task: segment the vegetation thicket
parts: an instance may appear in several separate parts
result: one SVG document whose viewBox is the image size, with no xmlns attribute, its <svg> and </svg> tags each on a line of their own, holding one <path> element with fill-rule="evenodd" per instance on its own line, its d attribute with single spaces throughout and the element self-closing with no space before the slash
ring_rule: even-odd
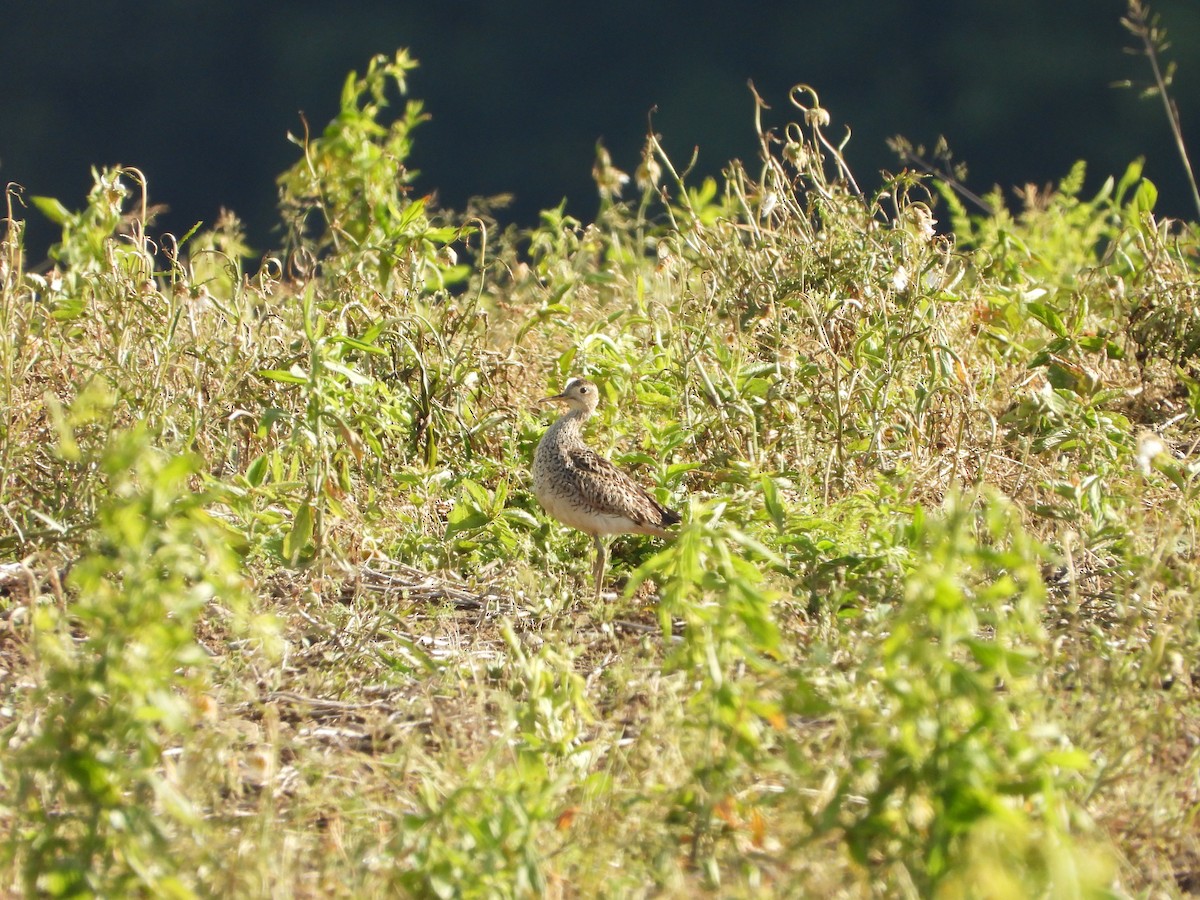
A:
<svg viewBox="0 0 1200 900">
<path fill-rule="evenodd" d="M 753 97 L 761 158 L 699 182 L 650 135 L 632 179 L 598 146 L 594 174 L 603 204 L 591 224 L 552 208 L 530 232 L 501 227 L 486 200 L 460 215 L 435 208 L 408 164 L 422 104 L 394 108 L 413 63 L 403 51 L 346 80 L 339 114 L 321 133 L 297 138 L 299 161 L 279 178 L 284 249 L 255 263 L 233 215 L 178 239 L 146 233 L 147 184 L 135 168 L 102 169 L 82 210 L 32 198 L 63 230 L 48 267 L 25 259 L 20 191 L 10 186 L 0 265 L 0 812 L 2 889 L 32 895 L 396 896 L 681 895 L 704 889 L 732 896 L 1171 896 L 1200 890 L 1200 736 L 1198 504 L 1200 229 L 1154 216 L 1156 192 L 1137 164 L 1086 194 L 1082 162 L 1052 188 L 1024 187 L 1013 209 L 999 190 L 968 206 L 952 172 L 887 174 L 869 191 L 850 173 L 815 90 L 798 86 L 781 112 Z M 527 466 L 548 417 L 534 402 L 573 375 L 591 377 L 605 392 L 593 441 L 685 516 L 674 540 L 616 539 L 611 574 L 622 594 L 590 603 L 587 538 L 546 519 L 532 498 Z"/>
</svg>

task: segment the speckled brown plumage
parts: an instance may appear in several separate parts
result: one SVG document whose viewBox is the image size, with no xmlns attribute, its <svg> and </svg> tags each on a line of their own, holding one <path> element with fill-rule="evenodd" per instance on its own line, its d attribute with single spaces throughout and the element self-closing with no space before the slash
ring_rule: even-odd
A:
<svg viewBox="0 0 1200 900">
<path fill-rule="evenodd" d="M 606 558 L 603 535 L 627 532 L 665 537 L 668 528 L 681 520 L 680 515 L 664 506 L 621 470 L 586 446 L 582 438 L 582 425 L 594 411 L 599 401 L 599 391 L 595 383 L 582 379 L 571 379 L 561 393 L 543 400 L 567 403 L 570 409 L 546 431 L 536 450 L 533 467 L 534 493 L 548 513 L 565 524 L 592 536 L 598 552 L 594 569 L 596 598 L 600 596 Z"/>
</svg>

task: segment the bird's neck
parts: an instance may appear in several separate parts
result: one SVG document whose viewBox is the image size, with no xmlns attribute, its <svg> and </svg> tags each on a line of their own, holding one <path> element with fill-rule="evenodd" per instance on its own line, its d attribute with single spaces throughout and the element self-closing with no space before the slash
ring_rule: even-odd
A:
<svg viewBox="0 0 1200 900">
<path fill-rule="evenodd" d="M 572 410 L 561 417 L 553 424 L 552 428 L 556 434 L 565 433 L 569 435 L 577 435 L 581 433 L 583 424 L 590 414 L 590 411 L 580 409 L 578 410 Z"/>
</svg>

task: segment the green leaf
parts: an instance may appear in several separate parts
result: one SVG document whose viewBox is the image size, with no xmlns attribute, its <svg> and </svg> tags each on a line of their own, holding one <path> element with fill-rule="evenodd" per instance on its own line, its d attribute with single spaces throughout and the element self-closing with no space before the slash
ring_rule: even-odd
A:
<svg viewBox="0 0 1200 900">
<path fill-rule="evenodd" d="M 259 377 L 276 382 L 296 384 L 307 384 L 309 381 L 309 377 L 296 367 L 289 371 L 287 370 L 258 370 L 256 373 Z"/>
<path fill-rule="evenodd" d="M 358 94 L 357 85 L 357 72 L 351 71 L 348 75 L 343 85 L 340 104 L 343 111 L 356 110 Z"/>
<path fill-rule="evenodd" d="M 396 230 L 402 233 L 406 231 L 416 220 L 420 216 L 424 213 L 425 205 L 425 200 L 422 198 L 411 202 L 402 212 L 395 225 Z"/>
<path fill-rule="evenodd" d="M 382 649 L 377 649 L 376 653 L 383 662 L 395 671 L 403 672 L 407 674 L 419 669 L 428 672 L 436 672 L 439 666 L 437 662 L 424 650 L 413 641 L 402 635 L 394 632 L 389 636 L 401 652 L 393 654 Z"/>
<path fill-rule="evenodd" d="M 1117 343 L 1102 335 L 1085 335 L 1078 339 L 1079 346 L 1087 351 L 1095 353 L 1103 353 L 1107 358 L 1117 360 L 1124 359 L 1125 355 L 1124 351 Z"/>
<path fill-rule="evenodd" d="M 1077 748 L 1060 750 L 1051 750 L 1045 754 L 1044 761 L 1050 765 L 1075 771 L 1086 771 L 1092 769 L 1092 762 L 1087 753 Z"/>
<path fill-rule="evenodd" d="M 423 236 L 428 240 L 440 244 L 447 244 L 456 240 L 461 236 L 459 228 L 451 226 L 438 227 L 428 228 L 423 232 Z"/>
<path fill-rule="evenodd" d="M 464 494 L 476 508 L 485 509 L 491 505 L 491 496 L 488 491 L 477 483 L 469 479 L 465 479 L 460 483 Z"/>
<path fill-rule="evenodd" d="M 680 462 L 668 465 L 666 472 L 666 477 L 668 481 L 674 479 L 682 474 L 702 468 L 703 463 L 695 462 Z"/>
<path fill-rule="evenodd" d="M 351 367 L 329 360 L 324 360 L 323 364 L 326 369 L 344 376 L 352 384 L 358 386 L 366 385 L 371 383 L 372 379 L 363 375 Z"/>
<path fill-rule="evenodd" d="M 65 224 L 71 217 L 70 211 L 56 198 L 45 196 L 32 196 L 31 201 L 40 212 L 56 224 L 61 225 Z"/>
<path fill-rule="evenodd" d="M 292 528 L 284 540 L 282 546 L 282 554 L 290 562 L 295 563 L 312 538 L 314 526 L 314 517 L 311 503 L 305 502 L 300 507 L 295 514 Z"/>
<path fill-rule="evenodd" d="M 1027 305 L 1031 315 L 1053 332 L 1057 336 L 1061 338 L 1067 336 L 1067 330 L 1061 318 L 1056 310 L 1040 302 L 1031 302 Z"/>
<path fill-rule="evenodd" d="M 286 410 L 274 407 L 271 407 L 264 410 L 262 415 L 256 432 L 258 437 L 263 438 L 267 437 L 275 423 L 281 421 L 286 421 L 290 419 L 290 413 Z"/>
<path fill-rule="evenodd" d="M 508 507 L 502 511 L 501 515 L 506 519 L 520 524 L 531 530 L 536 530 L 539 526 L 538 520 L 530 513 L 523 509 L 515 507 Z"/>
<path fill-rule="evenodd" d="M 785 532 L 786 517 L 784 508 L 779 498 L 777 489 L 774 480 L 765 474 L 760 479 L 763 495 L 764 505 L 777 530 L 781 532 Z"/>
<path fill-rule="evenodd" d="M 1126 194 L 1141 178 L 1144 166 L 1144 158 L 1138 158 L 1129 165 L 1120 180 L 1116 188 L 1114 198 L 1114 202 L 1119 205 L 1122 203 Z"/>
<path fill-rule="evenodd" d="M 68 526 L 47 515 L 36 509 L 29 509 L 29 513 L 40 521 L 53 531 L 64 535 L 69 533 Z"/>
<path fill-rule="evenodd" d="M 253 486 L 257 487 L 261 486 L 265 479 L 267 468 L 268 459 L 266 454 L 262 454 L 253 460 L 247 468 L 245 475 L 246 480 Z"/>
<path fill-rule="evenodd" d="M 1002 671 L 1015 676 L 1027 674 L 1030 670 L 1030 657 L 1018 651 L 1005 648 L 994 641 L 967 637 L 964 641 L 972 656 L 984 671 Z"/>
<path fill-rule="evenodd" d="M 1136 212 L 1143 214 L 1152 212 L 1157 201 L 1158 193 L 1156 186 L 1148 179 L 1144 179 L 1138 186 L 1131 203 Z"/>
<path fill-rule="evenodd" d="M 444 537 L 447 542 L 460 533 L 476 530 L 485 527 L 491 522 L 491 518 L 487 513 L 477 510 L 469 510 L 460 505 L 452 510 L 448 517 L 448 522 Z"/>
<path fill-rule="evenodd" d="M 776 565 L 782 565 L 783 561 L 776 553 L 757 540 L 734 527 L 727 527 L 727 533 L 731 540 L 744 549 L 758 555 L 764 561 Z"/>
<path fill-rule="evenodd" d="M 338 335 L 330 338 L 330 342 L 339 343 L 360 351 L 380 355 L 387 355 L 389 351 L 366 341 L 373 340 L 373 336 L 369 338 L 365 335 L 362 340 L 344 335 Z M 375 331 L 375 337 L 380 332 Z"/>
</svg>

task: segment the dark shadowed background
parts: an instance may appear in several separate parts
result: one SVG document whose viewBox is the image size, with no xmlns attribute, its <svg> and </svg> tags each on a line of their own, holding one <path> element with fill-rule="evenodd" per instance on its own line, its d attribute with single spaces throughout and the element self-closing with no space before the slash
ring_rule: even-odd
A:
<svg viewBox="0 0 1200 900">
<path fill-rule="evenodd" d="M 153 4 L 3 1 L 0 16 L 5 87 L 0 91 L 0 182 L 12 181 L 78 209 L 91 183 L 90 165 L 135 164 L 148 176 L 152 200 L 172 207 L 160 225 L 179 234 L 228 206 L 244 217 L 256 249 L 276 246 L 275 178 L 300 152 L 284 135 L 301 130 L 300 111 L 317 130 L 334 114 L 344 76 L 377 53 L 407 47 L 422 64 L 410 80 L 410 95 L 424 100 L 434 119 L 417 130 L 413 166 L 423 172 L 416 187 L 459 209 L 470 196 L 513 192 L 517 199 L 502 219 L 532 225 L 538 211 L 568 197 L 568 211 L 586 219 L 597 204 L 590 174 L 596 140 L 603 139 L 618 167 L 634 170 L 651 106 L 666 147 L 680 163 L 699 145 L 699 171 L 714 174 L 730 159 L 756 157 L 749 78 L 771 106 L 775 125 L 788 121 L 787 89 L 800 81 L 815 86 L 833 117 L 833 135 L 849 124 L 855 134 L 846 153 L 863 187 L 875 184 L 878 169 L 900 167 L 884 140 L 897 133 L 927 145 L 944 134 L 976 190 L 1059 179 L 1077 158 L 1089 161 L 1089 191 L 1140 155 L 1160 190 L 1160 213 L 1196 216 L 1160 104 L 1111 83 L 1151 77 L 1144 59 L 1123 52 L 1134 40 L 1119 26 L 1124 0 L 1010 0 L 1004 4 L 866 0 L 733 3 L 530 0 L 509 4 L 383 2 L 258 2 L 161 0 Z M 1153 5 L 1170 33 L 1180 67 L 1175 88 L 1187 134 L 1200 139 L 1200 9 L 1194 0 L 1161 0 Z M 30 210 L 29 247 L 34 257 L 55 237 L 55 229 Z"/>
</svg>

